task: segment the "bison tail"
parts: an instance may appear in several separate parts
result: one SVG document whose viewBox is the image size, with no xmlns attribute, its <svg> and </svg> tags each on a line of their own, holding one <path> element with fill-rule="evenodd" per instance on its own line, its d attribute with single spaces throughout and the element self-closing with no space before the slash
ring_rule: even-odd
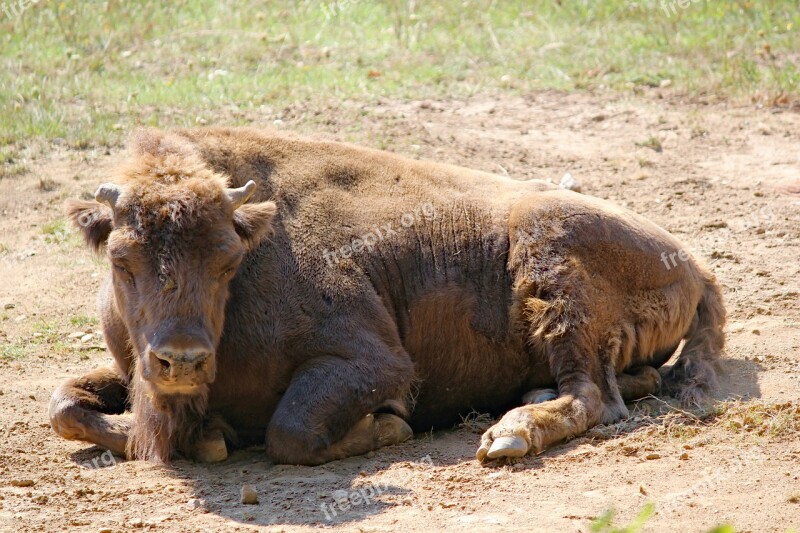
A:
<svg viewBox="0 0 800 533">
<path fill-rule="evenodd" d="M 667 389 L 678 398 L 684 406 L 700 406 L 707 402 L 717 385 L 717 366 L 725 341 L 723 329 L 726 321 L 726 313 L 720 288 L 712 274 L 703 273 L 704 279 L 704 291 L 697 306 L 694 319 L 685 338 L 686 342 L 677 361 L 669 371 L 664 381 Z"/>
</svg>

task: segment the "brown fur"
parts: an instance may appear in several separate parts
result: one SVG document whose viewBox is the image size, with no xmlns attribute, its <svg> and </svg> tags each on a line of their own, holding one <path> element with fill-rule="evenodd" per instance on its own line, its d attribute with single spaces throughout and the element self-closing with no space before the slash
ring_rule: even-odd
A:
<svg viewBox="0 0 800 533">
<path fill-rule="evenodd" d="M 224 421 L 229 441 L 266 442 L 269 456 L 277 462 L 316 464 L 397 442 L 409 436 L 401 417 L 418 430 L 448 426 L 473 409 L 507 414 L 484 435 L 478 458 L 496 457 L 497 437 L 515 436 L 530 452 L 628 414 L 622 397 L 652 392 L 660 381 L 641 367 L 660 367 L 684 337 L 687 343 L 666 384 L 687 403 L 704 401 L 715 382 L 714 362 L 722 349 L 725 313 L 714 278 L 690 257 L 667 269 L 660 256 L 681 250 L 681 243 L 643 218 L 598 199 L 558 190 L 543 182 L 521 181 L 446 165 L 414 161 L 383 152 L 250 129 L 200 129 L 166 133 L 145 130 L 134 138 L 131 161 L 113 179 L 122 191 L 113 209 L 96 203 L 72 202 L 67 210 L 91 247 L 104 250 L 115 267 L 101 294 L 101 319 L 134 415 L 126 446 L 131 457 L 166 461 L 177 452 L 190 457 L 210 420 Z M 83 424 L 79 438 L 97 442 L 97 419 L 77 420 L 73 406 L 83 390 L 76 383 L 55 392 L 51 410 L 54 429 Z M 198 373 L 173 379 L 161 355 L 164 343 L 177 351 L 208 345 L 213 353 Z M 250 179 L 258 184 L 254 198 L 237 209 L 228 199 L 226 187 L 241 187 Z M 517 408 L 527 390 L 556 386 L 558 399 Z"/>
</svg>

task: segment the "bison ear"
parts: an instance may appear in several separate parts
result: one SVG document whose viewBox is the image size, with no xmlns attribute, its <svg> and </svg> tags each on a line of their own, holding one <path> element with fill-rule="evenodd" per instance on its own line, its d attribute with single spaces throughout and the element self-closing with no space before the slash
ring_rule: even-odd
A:
<svg viewBox="0 0 800 533">
<path fill-rule="evenodd" d="M 233 221 L 236 232 L 242 240 L 245 247 L 248 251 L 256 247 L 263 240 L 271 235 L 272 231 L 272 222 L 277 210 L 276 204 L 270 201 L 258 203 L 240 205 L 233 213 Z"/>
<path fill-rule="evenodd" d="M 112 213 L 111 209 L 97 202 L 73 200 L 68 200 L 65 206 L 67 214 L 74 227 L 80 231 L 85 241 L 96 253 L 100 251 L 106 243 L 109 235 L 113 228 Z"/>
</svg>

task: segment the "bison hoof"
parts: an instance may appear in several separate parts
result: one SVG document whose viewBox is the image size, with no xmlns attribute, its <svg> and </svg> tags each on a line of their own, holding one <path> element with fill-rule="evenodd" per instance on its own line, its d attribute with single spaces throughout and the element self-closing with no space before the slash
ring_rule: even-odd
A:
<svg viewBox="0 0 800 533">
<path fill-rule="evenodd" d="M 199 462 L 212 463 L 223 461 L 228 457 L 227 449 L 223 434 L 220 430 L 212 430 L 204 435 L 203 439 L 197 443 L 195 457 Z"/>
<path fill-rule="evenodd" d="M 413 432 L 409 425 L 401 418 L 395 415 L 384 413 L 374 415 L 374 421 L 378 429 L 378 445 L 383 446 L 401 443 L 409 439 L 413 436 Z"/>
<path fill-rule="evenodd" d="M 486 460 L 491 460 L 506 457 L 524 457 L 528 452 L 529 447 L 527 442 L 522 437 L 516 436 L 505 436 L 494 439 L 490 446 L 483 444 L 479 449 L 476 455 L 477 459 L 482 462 Z"/>
<path fill-rule="evenodd" d="M 558 398 L 558 392 L 553 389 L 534 389 L 525 394 L 522 399 L 524 404 L 538 404 Z"/>
</svg>

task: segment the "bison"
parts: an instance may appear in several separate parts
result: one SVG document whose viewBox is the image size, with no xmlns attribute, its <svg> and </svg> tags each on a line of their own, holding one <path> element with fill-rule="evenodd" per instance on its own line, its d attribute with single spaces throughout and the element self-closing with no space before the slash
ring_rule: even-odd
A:
<svg viewBox="0 0 800 533">
<path fill-rule="evenodd" d="M 636 214 L 596 198 L 556 188 L 543 181 L 522 181 L 454 166 L 412 160 L 385 152 L 256 129 L 188 129 L 169 132 L 146 130 L 134 136 L 130 161 L 96 192 L 96 202 L 70 201 L 67 212 L 91 248 L 106 255 L 112 269 L 99 294 L 99 313 L 113 365 L 64 382 L 52 395 L 49 413 L 52 428 L 62 437 L 90 442 L 133 458 L 165 462 L 176 456 L 212 461 L 225 458 L 228 447 L 265 443 L 268 457 L 278 463 L 314 465 L 402 442 L 418 431 L 450 427 L 471 410 L 503 415 L 483 436 L 476 454 L 480 462 L 535 453 L 600 423 L 611 423 L 629 415 L 625 402 L 657 392 L 662 384 L 660 368 L 685 341 L 677 361 L 663 373 L 663 384 L 686 404 L 704 403 L 715 385 L 715 366 L 724 342 L 725 313 L 717 281 L 670 234 Z"/>
</svg>

